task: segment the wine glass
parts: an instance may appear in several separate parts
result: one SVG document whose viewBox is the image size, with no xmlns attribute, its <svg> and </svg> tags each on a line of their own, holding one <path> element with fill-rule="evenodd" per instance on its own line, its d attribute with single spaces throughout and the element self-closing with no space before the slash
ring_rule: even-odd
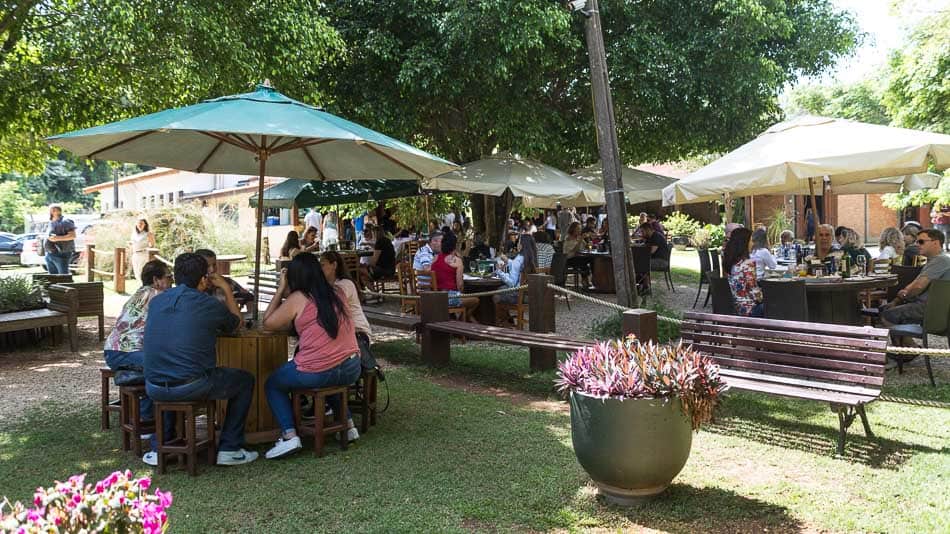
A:
<svg viewBox="0 0 950 534">
<path fill-rule="evenodd" d="M 866 268 L 866 264 L 867 258 L 863 255 L 858 255 L 856 258 L 856 263 L 858 267 L 859 271 L 859 276 L 864 276 L 867 272 Z"/>
</svg>

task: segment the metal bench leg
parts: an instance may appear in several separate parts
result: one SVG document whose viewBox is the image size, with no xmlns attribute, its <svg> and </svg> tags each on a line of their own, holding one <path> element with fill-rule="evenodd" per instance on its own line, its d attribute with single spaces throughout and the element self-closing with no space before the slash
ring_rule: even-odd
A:
<svg viewBox="0 0 950 534">
<path fill-rule="evenodd" d="M 857 406 L 856 410 L 860 417 L 864 428 L 865 435 L 868 437 L 875 437 L 871 430 L 866 414 L 865 408 L 863 404 Z"/>
</svg>

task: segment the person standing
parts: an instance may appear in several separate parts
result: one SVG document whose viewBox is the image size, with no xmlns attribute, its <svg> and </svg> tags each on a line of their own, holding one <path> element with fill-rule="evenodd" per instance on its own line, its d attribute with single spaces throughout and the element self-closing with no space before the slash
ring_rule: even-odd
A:
<svg viewBox="0 0 950 534">
<path fill-rule="evenodd" d="M 557 227 L 559 234 L 559 240 L 563 242 L 567 240 L 570 226 L 575 220 L 573 214 L 567 208 L 563 208 L 560 204 L 557 207 Z"/>
<path fill-rule="evenodd" d="M 544 227 L 545 232 L 550 236 L 550 241 L 552 242 L 556 239 L 557 225 L 557 218 L 554 212 L 548 211 L 545 218 Z"/>
<path fill-rule="evenodd" d="M 133 272 L 136 279 L 142 282 L 142 270 L 144 266 L 148 261 L 148 248 L 155 248 L 155 242 L 154 234 L 150 230 L 149 225 L 146 219 L 140 218 L 137 223 L 131 234 L 129 245 L 132 252 L 132 262 Z"/>
<path fill-rule="evenodd" d="M 816 224 L 815 215 L 810 207 L 806 209 L 805 217 L 806 221 L 806 242 L 812 242 L 814 238 L 816 230 Z"/>
<path fill-rule="evenodd" d="M 174 269 L 176 286 L 152 298 L 148 308 L 144 337 L 144 371 L 148 398 L 158 401 L 227 400 L 226 414 L 221 429 L 216 464 L 221 465 L 236 465 L 253 462 L 259 453 L 243 450 L 245 424 L 254 393 L 255 376 L 244 370 L 216 366 L 216 335 L 233 332 L 241 323 L 241 315 L 227 281 L 218 274 L 208 274 L 208 262 L 196 253 L 184 253 L 175 258 Z M 143 460 L 148 465 L 157 465 L 157 437 L 152 437 L 152 450 L 144 455 Z M 174 436 L 175 416 L 169 412 L 162 423 L 168 436 Z M 210 287 L 215 287 L 224 294 L 224 304 L 205 292 Z"/>
<path fill-rule="evenodd" d="M 322 250 L 327 250 L 330 245 L 338 245 L 339 241 L 338 221 L 336 212 L 331 210 L 323 219 L 323 226 L 321 232 L 317 235 L 322 235 L 321 244 Z"/>
<path fill-rule="evenodd" d="M 49 274 L 70 274 L 69 265 L 75 250 L 76 227 L 73 221 L 64 217 L 60 205 L 54 204 L 49 207 L 50 214 L 49 235 L 44 244 L 46 266 Z"/>
<path fill-rule="evenodd" d="M 322 216 L 318 209 L 314 206 L 307 214 L 304 219 L 304 231 L 305 231 L 312 227 L 317 229 L 316 241 L 320 242 L 321 238 L 322 224 Z"/>
<path fill-rule="evenodd" d="M 941 206 L 935 202 L 931 212 L 931 220 L 935 228 L 943 233 L 945 238 L 944 240 L 946 248 L 950 249 L 950 244 L 947 244 L 948 238 L 950 238 L 950 205 L 945 205 Z"/>
</svg>

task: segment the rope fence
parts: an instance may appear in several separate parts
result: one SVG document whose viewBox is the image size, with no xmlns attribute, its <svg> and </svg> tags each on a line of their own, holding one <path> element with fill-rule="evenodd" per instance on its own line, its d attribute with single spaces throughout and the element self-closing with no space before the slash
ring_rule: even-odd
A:
<svg viewBox="0 0 950 534">
<path fill-rule="evenodd" d="M 477 297 L 490 296 L 519 291 L 528 287 L 526 284 L 514 287 L 482 292 L 468 293 L 461 294 L 460 297 Z M 388 293 L 374 292 L 364 288 L 363 294 L 384 298 L 403 300 L 418 300 L 422 298 L 418 295 L 408 295 L 393 293 Z"/>
<path fill-rule="evenodd" d="M 548 287 L 557 292 L 597 304 L 622 312 L 630 311 L 634 309 L 627 307 L 621 305 L 600 299 L 564 288 L 550 283 Z M 665 316 L 658 314 L 656 320 L 676 325 L 683 324 L 682 320 L 672 317 Z"/>
<path fill-rule="evenodd" d="M 154 258 L 160 261 L 166 265 L 172 267 L 174 267 L 174 263 L 163 257 L 155 253 Z"/>
</svg>

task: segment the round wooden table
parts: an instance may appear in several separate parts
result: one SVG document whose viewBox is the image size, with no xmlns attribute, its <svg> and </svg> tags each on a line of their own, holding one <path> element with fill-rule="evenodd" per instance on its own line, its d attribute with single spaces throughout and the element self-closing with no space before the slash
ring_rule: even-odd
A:
<svg viewBox="0 0 950 534">
<path fill-rule="evenodd" d="M 254 329 L 243 329 L 232 334 L 217 336 L 217 366 L 241 369 L 249 372 L 255 377 L 254 392 L 245 427 L 245 440 L 251 444 L 275 441 L 280 431 L 267 402 L 264 392 L 264 384 L 271 373 L 289 360 L 288 351 L 287 334 L 283 332 L 271 332 Z M 219 401 L 218 406 L 218 420 L 223 421 L 226 401 Z"/>
<path fill-rule="evenodd" d="M 230 275 L 231 269 L 231 263 L 246 260 L 246 255 L 232 254 L 234 255 L 220 255 L 216 257 L 217 270 L 217 274 L 222 275 Z"/>
<path fill-rule="evenodd" d="M 589 291 L 597 293 L 616 293 L 612 259 L 610 252 L 584 251 L 578 253 L 578 256 L 587 257 L 591 258 L 591 282 L 594 288 Z"/>
<path fill-rule="evenodd" d="M 863 320 L 859 310 L 860 294 L 865 290 L 891 287 L 899 283 L 896 275 L 877 276 L 854 277 L 832 281 L 826 281 L 814 278 L 805 278 L 809 312 L 809 321 L 816 322 L 858 326 L 863 325 Z"/>
<path fill-rule="evenodd" d="M 488 278 L 478 277 L 474 279 L 466 278 L 463 283 L 464 290 L 463 293 L 473 293 L 491 291 L 501 288 L 504 284 L 502 280 L 492 277 Z M 479 299 L 479 305 L 475 312 L 475 319 L 482 324 L 494 326 L 496 321 L 495 308 L 492 296 L 481 296 Z"/>
</svg>

